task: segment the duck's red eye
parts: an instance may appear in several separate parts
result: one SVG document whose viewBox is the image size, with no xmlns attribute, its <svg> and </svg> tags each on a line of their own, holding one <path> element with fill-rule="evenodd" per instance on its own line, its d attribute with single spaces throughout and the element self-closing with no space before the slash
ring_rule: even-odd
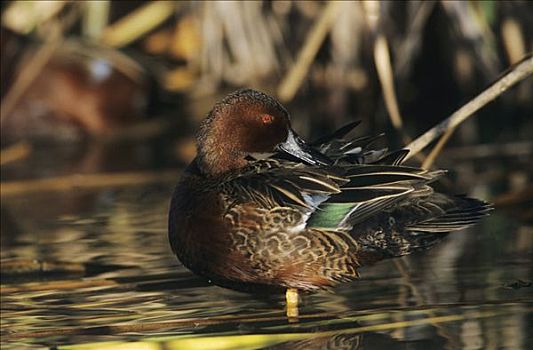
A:
<svg viewBox="0 0 533 350">
<path fill-rule="evenodd" d="M 274 117 L 271 115 L 267 114 L 263 114 L 262 116 L 261 114 L 261 119 L 263 123 L 263 124 L 267 125 L 272 123 L 274 121 Z"/>
</svg>

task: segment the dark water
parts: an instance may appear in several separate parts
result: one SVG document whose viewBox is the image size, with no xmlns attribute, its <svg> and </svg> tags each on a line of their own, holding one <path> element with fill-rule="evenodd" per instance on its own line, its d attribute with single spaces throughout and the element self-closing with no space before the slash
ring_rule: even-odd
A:
<svg viewBox="0 0 533 350">
<path fill-rule="evenodd" d="M 167 240 L 166 217 L 173 181 L 125 187 L 46 191 L 37 190 L 21 194 L 2 197 L 1 259 L 2 263 L 1 306 L 1 349 L 47 348 L 120 349 L 397 349 L 530 349 L 533 343 L 533 277 L 533 228 L 516 222 L 498 211 L 477 227 L 451 235 L 433 250 L 402 260 L 407 273 L 401 274 L 393 262 L 387 261 L 360 270 L 361 279 L 337 288 L 334 293 L 323 292 L 304 296 L 299 323 L 289 323 L 285 317 L 283 296 L 274 295 L 268 300 L 210 285 L 184 269 L 171 253 Z M 31 169 L 18 169 L 14 166 L 4 168 L 3 181 L 17 175 L 32 177 Z M 56 161 L 41 160 L 41 169 L 45 169 Z M 63 175 L 80 170 L 63 167 Z M 57 175 L 57 170 L 51 170 L 43 176 Z M 40 266 L 34 259 L 49 264 Z"/>
</svg>

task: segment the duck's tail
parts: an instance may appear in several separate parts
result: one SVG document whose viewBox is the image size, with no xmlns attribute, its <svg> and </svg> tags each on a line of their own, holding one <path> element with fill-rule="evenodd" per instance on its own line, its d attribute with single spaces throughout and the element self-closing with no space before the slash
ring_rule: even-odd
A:
<svg viewBox="0 0 533 350">
<path fill-rule="evenodd" d="M 475 224 L 492 210 L 492 206 L 484 201 L 462 196 L 451 196 L 435 193 L 421 201 L 401 204 L 393 210 L 385 212 L 366 222 L 362 223 L 355 228 L 353 235 L 360 249 L 361 265 L 369 264 L 383 259 L 402 256 L 415 252 L 429 249 L 444 238 L 448 233 L 464 229 Z"/>
</svg>

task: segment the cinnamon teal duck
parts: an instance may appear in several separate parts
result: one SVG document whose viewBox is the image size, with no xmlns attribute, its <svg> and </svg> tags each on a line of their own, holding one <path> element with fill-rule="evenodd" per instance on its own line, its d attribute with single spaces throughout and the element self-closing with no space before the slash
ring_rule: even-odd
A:
<svg viewBox="0 0 533 350">
<path fill-rule="evenodd" d="M 278 290 L 286 291 L 288 316 L 297 316 L 298 291 L 310 291 L 327 288 L 358 278 L 358 268 L 388 258 L 398 257 L 430 248 L 451 232 L 471 226 L 488 213 L 490 206 L 481 200 L 435 192 L 430 184 L 445 173 L 440 170 L 426 170 L 401 164 L 408 151 L 400 150 L 388 153 L 384 150 L 371 150 L 369 145 L 375 138 L 365 137 L 347 140 L 343 139 L 358 123 L 351 123 L 329 136 L 307 145 L 292 129 L 288 112 L 277 100 L 263 93 L 245 88 L 232 93 L 216 104 L 202 124 L 197 137 L 197 156 L 185 171 L 172 196 L 169 217 L 169 238 L 172 249 L 182 263 L 192 271 L 223 287 L 252 292 Z"/>
</svg>

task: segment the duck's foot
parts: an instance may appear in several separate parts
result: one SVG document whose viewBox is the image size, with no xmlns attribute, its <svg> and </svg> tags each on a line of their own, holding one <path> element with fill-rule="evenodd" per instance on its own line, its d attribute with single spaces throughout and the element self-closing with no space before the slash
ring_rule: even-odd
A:
<svg viewBox="0 0 533 350">
<path fill-rule="evenodd" d="M 298 320 L 299 313 L 298 306 L 299 298 L 298 291 L 297 289 L 289 288 L 286 292 L 286 314 L 289 322 L 297 322 Z"/>
</svg>

